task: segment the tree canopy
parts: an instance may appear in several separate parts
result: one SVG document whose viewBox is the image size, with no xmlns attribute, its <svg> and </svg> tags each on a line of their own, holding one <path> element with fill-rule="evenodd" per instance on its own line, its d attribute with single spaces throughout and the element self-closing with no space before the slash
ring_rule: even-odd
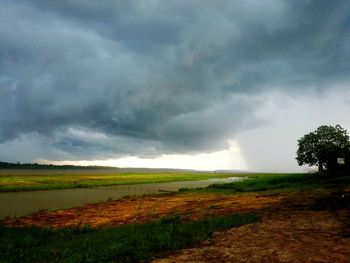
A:
<svg viewBox="0 0 350 263">
<path fill-rule="evenodd" d="M 328 170 L 336 170 L 349 165 L 350 148 L 350 144 L 348 132 L 339 125 L 333 126 L 322 125 L 314 131 L 307 134 L 298 140 L 298 147 L 296 159 L 299 165 L 317 166 L 319 171 Z M 345 164 L 338 164 L 339 158 L 343 158 L 345 160 Z"/>
</svg>

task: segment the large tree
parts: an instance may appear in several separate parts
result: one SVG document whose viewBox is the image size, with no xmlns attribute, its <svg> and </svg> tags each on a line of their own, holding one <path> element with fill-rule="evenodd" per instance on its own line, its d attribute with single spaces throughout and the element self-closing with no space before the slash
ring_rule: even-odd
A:
<svg viewBox="0 0 350 263">
<path fill-rule="evenodd" d="M 346 130 L 339 125 L 333 126 L 322 125 L 314 131 L 307 134 L 298 140 L 297 161 L 300 166 L 306 164 L 310 166 L 317 166 L 319 171 L 328 170 L 335 170 L 341 167 L 337 162 L 338 158 L 344 158 L 346 163 L 349 161 L 350 145 L 349 136 Z"/>
</svg>

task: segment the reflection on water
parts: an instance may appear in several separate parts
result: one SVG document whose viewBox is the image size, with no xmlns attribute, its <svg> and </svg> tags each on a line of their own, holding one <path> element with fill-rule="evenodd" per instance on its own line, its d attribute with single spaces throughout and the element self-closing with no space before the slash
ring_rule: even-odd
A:
<svg viewBox="0 0 350 263">
<path fill-rule="evenodd" d="M 165 191 L 177 191 L 181 188 L 188 188 L 205 187 L 214 183 L 226 183 L 241 180 L 245 178 L 233 177 L 221 179 L 213 179 L 197 181 L 187 181 L 162 183 L 127 185 L 103 187 L 92 188 L 72 189 L 36 191 L 18 192 L 0 193 L 0 219 L 8 216 L 13 217 L 17 217 L 31 214 L 40 210 L 54 210 L 79 206 L 90 203 L 94 203 L 108 200 L 109 199 L 118 199 L 127 196 L 149 194 L 156 194 Z"/>
</svg>

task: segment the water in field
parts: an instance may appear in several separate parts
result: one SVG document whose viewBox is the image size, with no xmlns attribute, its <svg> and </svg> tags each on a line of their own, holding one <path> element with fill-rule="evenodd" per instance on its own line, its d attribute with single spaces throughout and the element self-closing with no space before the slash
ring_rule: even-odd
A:
<svg viewBox="0 0 350 263">
<path fill-rule="evenodd" d="M 169 191 L 177 191 L 181 188 L 188 188 L 205 187 L 215 183 L 227 183 L 242 180 L 242 177 L 228 177 L 230 178 L 218 179 L 213 179 L 197 181 L 189 181 L 147 184 L 124 185 L 92 188 L 52 190 L 18 192 L 10 192 L 0 193 L 0 219 L 7 217 L 17 217 L 25 215 L 28 215 L 41 210 L 54 210 L 79 206 L 90 203 L 94 203 L 104 201 L 111 199 L 115 200 L 126 196 L 163 193 Z"/>
</svg>

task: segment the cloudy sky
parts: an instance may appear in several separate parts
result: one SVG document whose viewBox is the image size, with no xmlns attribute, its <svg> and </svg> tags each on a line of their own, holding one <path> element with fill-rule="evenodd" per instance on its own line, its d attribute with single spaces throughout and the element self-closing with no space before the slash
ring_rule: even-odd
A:
<svg viewBox="0 0 350 263">
<path fill-rule="evenodd" d="M 68 1 L 0 0 L 0 160 L 15 162 L 39 161 L 44 162 L 159 167 L 176 167 L 202 169 L 244 169 L 266 171 L 300 171 L 294 158 L 298 138 L 324 124 L 339 124 L 350 131 L 350 2 L 346 0 L 330 1 L 282 1 L 276 0 L 220 1 L 156 1 L 114 1 L 72 0 Z"/>
</svg>

